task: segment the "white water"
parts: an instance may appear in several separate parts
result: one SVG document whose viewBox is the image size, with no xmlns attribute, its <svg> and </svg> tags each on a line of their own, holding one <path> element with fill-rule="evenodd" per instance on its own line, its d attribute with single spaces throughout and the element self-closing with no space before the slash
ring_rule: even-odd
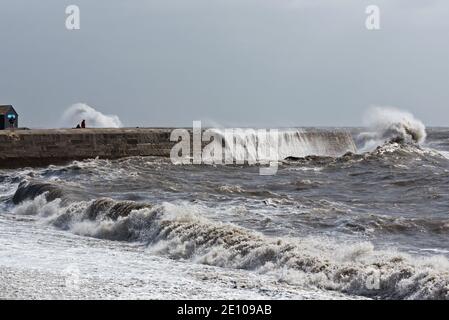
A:
<svg viewBox="0 0 449 320">
<path fill-rule="evenodd" d="M 117 115 L 106 115 L 86 104 L 81 103 L 77 103 L 68 108 L 61 117 L 60 124 L 61 127 L 76 127 L 83 119 L 86 120 L 86 124 L 88 127 L 99 128 L 118 128 L 123 126 L 122 122 Z"/>
<path fill-rule="evenodd" d="M 310 288 L 304 289 L 281 282 L 276 275 L 261 275 L 249 271 L 227 269 L 174 260 L 152 254 L 151 250 L 142 244 L 102 240 L 80 236 L 53 228 L 40 218 L 0 213 L 0 299 L 191 299 L 323 299 L 350 298 L 344 295 Z"/>
<path fill-rule="evenodd" d="M 372 107 L 365 113 L 364 120 L 364 125 L 368 128 L 369 132 L 364 132 L 359 135 L 359 139 L 363 141 L 364 145 L 361 149 L 362 152 L 372 151 L 376 147 L 380 146 L 393 139 L 400 139 L 406 142 L 411 142 L 420 144 L 424 143 L 426 136 L 426 129 L 424 124 L 412 114 L 409 112 L 392 107 L 385 107 L 375 106 L 377 107 Z"/>
<path fill-rule="evenodd" d="M 203 274 L 203 266 L 207 270 L 213 269 L 219 279 L 222 273 L 231 273 L 248 277 L 243 281 L 250 281 L 258 275 L 266 281 L 271 281 L 273 286 L 269 295 L 283 292 L 285 285 L 295 287 L 300 296 L 304 294 L 303 289 L 312 287 L 339 291 L 341 296 L 342 292 L 350 292 L 353 297 L 360 295 L 372 296 L 381 295 L 391 298 L 426 299 L 447 299 L 448 270 L 449 262 L 445 257 L 433 257 L 427 258 L 415 257 L 393 250 L 376 250 L 370 242 L 350 243 L 339 243 L 325 237 L 289 238 L 273 238 L 229 223 L 213 222 L 204 215 L 209 210 L 217 210 L 189 204 L 185 202 L 176 204 L 169 203 L 131 211 L 129 215 L 113 220 L 100 215 L 94 220 L 86 219 L 86 213 L 92 211 L 91 202 L 79 202 L 63 207 L 59 200 L 46 202 L 44 194 L 32 200 L 26 201 L 15 207 L 11 225 L 18 224 L 17 228 L 24 227 L 33 220 L 42 228 L 49 231 L 53 225 L 78 235 L 102 239 L 119 240 L 119 244 L 106 243 L 108 246 L 129 247 L 134 242 L 139 249 L 168 265 L 167 257 L 175 261 L 182 261 Z M 398 277 L 405 269 L 408 275 L 404 278 Z M 45 237 L 45 241 L 53 241 L 51 234 Z M 126 261 L 128 268 L 133 268 L 133 262 Z M 79 257 L 72 255 L 72 259 L 80 263 Z M 99 214 L 106 214 L 108 210 L 103 208 Z M 340 275 L 350 273 L 351 277 L 345 278 Z M 2 228 L 8 231 L 8 223 Z M 143 243 L 149 244 L 145 250 Z M 211 266 L 224 268 L 215 269 Z M 29 246 L 33 251 L 35 246 Z M 203 290 L 210 290 L 209 286 Z M 0 255 L 0 261 L 4 260 Z"/>
<path fill-rule="evenodd" d="M 220 130 L 214 130 L 214 135 L 220 142 L 217 146 L 218 148 L 221 144 L 222 139 L 225 143 L 225 154 L 227 158 L 236 159 L 241 161 L 246 160 L 250 162 L 273 161 L 282 160 L 288 157 L 304 157 L 312 155 L 319 156 L 340 156 L 348 152 L 356 152 L 356 146 L 350 134 L 345 132 L 340 132 L 324 133 L 319 131 L 309 132 L 296 129 L 260 131 L 252 129 L 240 129 Z"/>
</svg>

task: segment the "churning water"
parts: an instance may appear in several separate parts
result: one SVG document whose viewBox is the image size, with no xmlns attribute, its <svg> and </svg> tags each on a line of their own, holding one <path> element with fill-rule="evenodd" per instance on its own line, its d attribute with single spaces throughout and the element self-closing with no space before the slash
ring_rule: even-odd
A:
<svg viewBox="0 0 449 320">
<path fill-rule="evenodd" d="M 399 124 L 395 120 L 388 125 L 375 124 L 372 131 L 353 129 L 348 147 L 355 150 L 343 155 L 325 154 L 325 141 L 301 141 L 301 134 L 291 134 L 276 176 L 259 176 L 258 166 L 242 165 L 173 165 L 169 159 L 135 157 L 112 161 L 95 159 L 44 168 L 0 171 L 0 298 L 307 298 L 449 299 L 449 129 L 428 129 L 425 142 L 425 129 L 412 119 Z M 352 140 L 364 151 L 356 153 Z"/>
</svg>

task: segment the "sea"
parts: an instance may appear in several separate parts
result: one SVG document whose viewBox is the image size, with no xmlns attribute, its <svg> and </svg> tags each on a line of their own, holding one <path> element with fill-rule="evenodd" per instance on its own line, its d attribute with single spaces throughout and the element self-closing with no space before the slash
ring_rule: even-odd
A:
<svg viewBox="0 0 449 320">
<path fill-rule="evenodd" d="M 260 175 L 260 166 L 247 164 L 219 165 L 173 163 L 169 158 L 149 157 L 132 157 L 115 160 L 91 159 L 50 166 L 0 170 L 0 299 L 449 299 L 449 128 L 427 128 L 407 118 L 372 128 L 320 128 L 324 132 L 346 131 L 351 137 L 347 153 L 329 156 L 322 147 L 317 155 L 310 146 L 317 143 L 302 137 L 304 130 L 288 131 L 276 174 Z"/>
</svg>

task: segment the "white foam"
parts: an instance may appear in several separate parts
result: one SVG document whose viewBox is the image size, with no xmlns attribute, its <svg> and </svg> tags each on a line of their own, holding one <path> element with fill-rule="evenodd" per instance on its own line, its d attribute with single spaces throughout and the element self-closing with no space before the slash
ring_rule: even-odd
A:
<svg viewBox="0 0 449 320">
<path fill-rule="evenodd" d="M 0 247 L 8 250 L 0 250 L 0 299 L 171 299 L 328 299 L 340 299 L 349 297 L 336 293 L 289 286 L 278 282 L 275 277 L 252 273 L 240 270 L 225 269 L 169 259 L 152 255 L 141 245 L 124 242 L 106 241 L 85 237 L 81 237 L 43 225 L 15 219 L 6 215 L 0 215 Z"/>
<path fill-rule="evenodd" d="M 38 196 L 32 200 L 25 201 L 14 208 L 14 214 L 21 215 L 35 215 L 43 217 L 51 217 L 58 216 L 61 212 L 61 206 L 60 208 L 61 199 L 57 199 L 51 202 L 47 202 L 46 197 L 46 193 L 45 193 Z"/>
<path fill-rule="evenodd" d="M 183 259 L 192 263 L 228 268 L 235 270 L 242 269 L 264 274 L 278 274 L 281 280 L 290 284 L 337 291 L 350 294 L 397 299 L 449 299 L 449 261 L 444 257 L 437 256 L 426 258 L 406 254 L 392 250 L 378 250 L 369 242 L 355 243 L 337 242 L 333 239 L 322 237 L 292 238 L 288 237 L 270 237 L 232 224 L 212 221 L 206 218 L 208 211 L 217 209 L 187 203 L 166 203 L 148 208 L 133 210 L 128 215 L 120 217 L 116 220 L 110 219 L 107 215 L 97 214 L 86 218 L 87 209 L 91 203 L 73 203 L 64 208 L 57 200 L 47 204 L 43 195 L 18 207 L 16 214 L 30 214 L 37 213 L 43 216 L 50 216 L 48 222 L 79 235 L 85 235 L 98 238 L 125 241 L 139 240 L 149 244 L 150 253 L 160 255 L 174 259 Z M 99 206 L 96 210 L 106 210 Z"/>
</svg>

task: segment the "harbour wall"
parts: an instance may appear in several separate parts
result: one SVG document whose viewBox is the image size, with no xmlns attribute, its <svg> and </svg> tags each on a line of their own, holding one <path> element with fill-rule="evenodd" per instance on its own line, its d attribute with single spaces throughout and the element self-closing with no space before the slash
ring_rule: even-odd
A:
<svg viewBox="0 0 449 320">
<path fill-rule="evenodd" d="M 0 168 L 36 167 L 98 157 L 108 159 L 114 159 L 133 156 L 150 156 L 169 157 L 172 148 L 178 141 L 170 141 L 171 132 L 176 128 L 122 128 L 118 129 L 44 129 L 22 130 L 6 130 L 0 131 Z M 314 148 L 319 155 L 327 155 L 334 156 L 341 155 L 349 151 L 355 152 L 355 146 L 350 134 L 346 132 L 324 131 L 308 131 L 297 133 L 297 141 L 290 141 L 291 137 L 285 138 L 297 149 L 299 144 L 304 144 L 309 153 L 314 153 Z M 203 145 L 208 143 L 203 141 Z"/>
</svg>

